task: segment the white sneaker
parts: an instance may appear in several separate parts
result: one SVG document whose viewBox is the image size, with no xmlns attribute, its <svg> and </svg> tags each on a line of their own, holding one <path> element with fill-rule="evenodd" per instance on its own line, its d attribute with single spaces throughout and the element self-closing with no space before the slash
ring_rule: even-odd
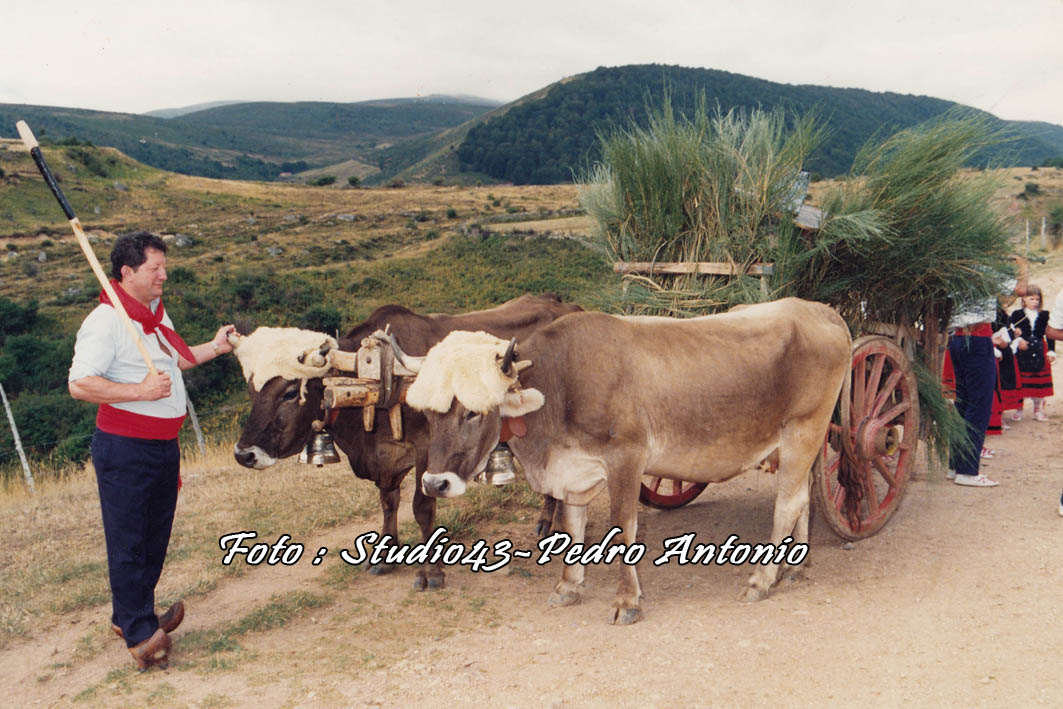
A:
<svg viewBox="0 0 1063 709">
<path fill-rule="evenodd" d="M 1000 483 L 989 478 L 982 473 L 977 475 L 957 475 L 954 480 L 954 483 L 965 486 L 984 487 L 991 487 L 996 486 Z"/>
<path fill-rule="evenodd" d="M 955 479 L 957 474 L 955 469 L 949 469 L 946 474 L 946 478 L 949 480 L 953 480 Z"/>
</svg>

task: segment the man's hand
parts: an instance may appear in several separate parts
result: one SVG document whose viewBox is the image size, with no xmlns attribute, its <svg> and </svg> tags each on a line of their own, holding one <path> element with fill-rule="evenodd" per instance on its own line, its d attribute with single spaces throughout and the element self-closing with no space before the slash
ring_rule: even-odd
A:
<svg viewBox="0 0 1063 709">
<path fill-rule="evenodd" d="M 145 379 L 139 384 L 139 400 L 150 401 L 156 400 L 168 397 L 171 393 L 172 383 L 170 376 L 163 372 L 157 372 L 153 373 L 149 372 Z"/>
<path fill-rule="evenodd" d="M 232 352 L 233 348 L 228 339 L 228 334 L 236 330 L 234 325 L 230 324 L 221 327 L 211 341 L 212 347 L 217 355 L 226 354 Z"/>
<path fill-rule="evenodd" d="M 1016 344 L 1018 350 L 1024 351 L 1029 349 L 1029 344 L 1025 339 L 1020 337 L 1015 340 Z"/>
</svg>

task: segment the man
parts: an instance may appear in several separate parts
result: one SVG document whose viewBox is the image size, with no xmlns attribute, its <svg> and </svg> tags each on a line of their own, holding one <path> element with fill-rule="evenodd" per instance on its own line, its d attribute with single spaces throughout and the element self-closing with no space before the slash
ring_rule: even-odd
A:
<svg viewBox="0 0 1063 709">
<path fill-rule="evenodd" d="M 1003 333 L 994 333 L 992 323 L 996 317 L 997 299 L 990 297 L 957 305 L 950 324 L 949 356 L 955 373 L 957 410 L 967 425 L 968 446 L 957 446 L 952 452 L 947 477 L 959 485 L 974 487 L 996 487 L 999 483 L 980 472 L 981 453 L 990 418 L 997 376 L 997 369 L 994 348 L 1006 344 Z M 1002 290 L 1025 296 L 1028 280 L 1028 263 L 1023 259 L 1018 259 L 1019 279 L 1008 279 L 1002 285 Z"/>
<path fill-rule="evenodd" d="M 158 237 L 144 231 L 117 238 L 111 254 L 112 284 L 157 370 L 152 374 L 105 292 L 100 295 L 101 304 L 86 317 L 78 333 L 67 385 L 73 398 L 100 404 L 91 453 L 97 477 L 107 551 L 112 601 L 112 622 L 115 633 L 124 638 L 140 672 L 156 664 L 166 669 L 171 641 L 168 635 L 183 619 L 184 605 L 180 600 L 160 618 L 154 609 L 154 594 L 166 554 L 173 521 L 179 483 L 180 454 L 177 437 L 186 412 L 187 400 L 181 371 L 233 350 L 226 337 L 234 326 L 222 326 L 211 341 L 191 348 L 176 333 L 161 301 L 166 276 L 166 244 Z"/>
</svg>

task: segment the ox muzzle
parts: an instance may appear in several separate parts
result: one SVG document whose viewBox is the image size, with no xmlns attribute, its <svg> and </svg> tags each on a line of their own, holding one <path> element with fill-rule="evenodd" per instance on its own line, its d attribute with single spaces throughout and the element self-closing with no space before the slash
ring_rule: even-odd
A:
<svg viewBox="0 0 1063 709">
<path fill-rule="evenodd" d="M 245 448 L 241 448 L 239 444 L 234 444 L 234 457 L 239 464 L 244 467 L 256 469 L 263 469 L 271 466 L 278 461 L 268 454 L 258 446 L 252 446 Z"/>
<path fill-rule="evenodd" d="M 456 497 L 465 493 L 468 484 L 460 476 L 452 472 L 428 473 L 422 477 L 422 489 L 425 494 L 431 497 L 440 498 Z"/>
</svg>

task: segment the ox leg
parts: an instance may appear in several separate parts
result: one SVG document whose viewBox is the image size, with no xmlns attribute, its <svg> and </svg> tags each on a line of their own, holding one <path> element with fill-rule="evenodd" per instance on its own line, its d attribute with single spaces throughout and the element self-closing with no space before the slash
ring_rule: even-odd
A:
<svg viewBox="0 0 1063 709">
<path fill-rule="evenodd" d="M 421 485 L 424 468 L 419 463 L 416 473 L 416 480 L 413 504 L 413 510 L 415 518 L 422 532 L 423 540 L 427 542 L 434 530 L 436 503 L 436 499 L 424 494 Z M 414 590 L 437 589 L 443 588 L 445 583 L 445 575 L 440 562 L 433 564 L 424 564 L 418 569 L 414 584 Z"/>
<path fill-rule="evenodd" d="M 621 531 L 614 539 L 612 544 L 622 544 L 628 547 L 635 543 L 638 531 L 637 504 L 637 493 L 633 496 L 631 487 L 625 481 L 625 476 L 615 475 L 609 478 L 610 506 L 610 517 L 613 527 L 621 527 Z M 618 567 L 619 581 L 616 595 L 613 601 L 610 620 L 612 624 L 625 625 L 637 622 L 641 617 L 640 599 L 642 595 L 635 566 L 615 561 Z M 641 481 L 641 474 L 634 478 Z"/>
<path fill-rule="evenodd" d="M 536 527 L 536 534 L 541 539 L 549 535 L 551 531 L 555 526 L 554 521 L 558 501 L 554 498 L 548 495 L 543 495 L 543 503 L 538 521 Z"/>
<path fill-rule="evenodd" d="M 809 515 L 809 475 L 823 435 L 809 435 L 803 431 L 784 435 L 780 458 L 771 542 L 778 549 L 785 537 L 791 536 L 794 541 L 807 544 Z M 771 588 L 778 579 L 781 565 L 777 563 L 759 564 L 749 580 L 749 584 L 739 599 L 745 602 L 758 601 L 767 597 Z"/>
<path fill-rule="evenodd" d="M 568 606 L 580 603 L 585 570 L 583 566 L 578 564 L 562 564 L 562 576 L 549 599 L 549 604 L 556 606 Z M 559 502 L 562 512 L 564 528 L 571 538 L 573 544 L 583 544 L 585 540 L 586 525 L 588 516 L 588 508 L 584 505 L 573 505 Z"/>
<path fill-rule="evenodd" d="M 801 544 L 807 545 L 808 541 L 810 518 L 810 506 L 806 506 L 805 510 L 801 513 L 796 524 L 793 534 L 794 545 Z M 796 582 L 804 580 L 806 576 L 805 572 L 808 562 L 806 561 L 799 565 L 782 564 L 780 575 L 780 579 L 787 579 L 791 582 Z"/>
<path fill-rule="evenodd" d="M 382 535 L 390 535 L 391 539 L 398 543 L 397 515 L 400 498 L 400 490 L 397 486 L 393 489 L 384 489 L 382 486 L 379 490 L 380 502 L 383 514 Z M 382 562 L 369 566 L 369 574 L 376 575 L 390 573 L 396 569 L 395 565 Z"/>
</svg>

